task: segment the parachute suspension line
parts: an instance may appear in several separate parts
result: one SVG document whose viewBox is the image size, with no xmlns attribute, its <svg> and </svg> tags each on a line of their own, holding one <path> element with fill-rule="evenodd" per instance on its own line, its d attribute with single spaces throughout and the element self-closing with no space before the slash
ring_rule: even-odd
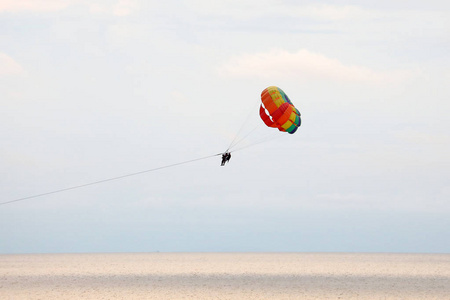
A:
<svg viewBox="0 0 450 300">
<path fill-rule="evenodd" d="M 273 129 L 265 130 L 269 129 L 262 124 L 258 122 L 258 124 L 251 130 L 241 137 L 239 137 L 239 131 L 230 146 L 227 150 L 237 151 L 259 144 L 273 140 L 287 135 L 285 134 L 279 135 L 279 131 L 274 131 Z M 235 150 L 235 147 L 239 145 L 244 142 L 248 141 L 248 137 L 253 135 L 263 133 L 260 131 L 265 131 L 265 134 L 264 134 L 252 141 L 249 141 L 248 145 L 243 145 Z M 240 131 L 244 128 L 244 126 L 250 117 L 248 118 L 242 127 Z M 259 101 L 257 103 L 259 106 Z"/>
<path fill-rule="evenodd" d="M 235 141 L 228 149 L 229 150 L 231 150 L 232 149 L 245 140 L 247 140 L 245 139 L 259 128 L 262 126 L 259 124 L 258 124 L 250 131 L 245 135 L 239 139 Z"/>
<path fill-rule="evenodd" d="M 239 135 L 244 128 L 246 124 L 247 124 L 251 117 L 254 112 L 256 106 L 257 107 L 259 104 L 260 100 L 259 99 L 256 101 L 256 105 L 253 105 L 247 116 L 245 120 L 239 129 L 234 138 L 230 144 L 225 152 L 228 152 L 231 148 L 235 146 L 234 144 L 237 139 L 238 139 Z"/>
<path fill-rule="evenodd" d="M 275 134 L 267 136 L 264 138 L 262 138 L 248 145 L 240 147 L 232 151 L 235 152 L 260 144 L 267 142 L 287 136 L 286 134 L 281 135 L 281 136 L 277 134 L 278 135 L 273 135 Z"/>
<path fill-rule="evenodd" d="M 159 167 L 146 170 L 115 177 L 101 180 L 93 182 L 75 186 L 70 187 L 52 191 L 21 198 L 4 202 L 0 202 L 0 205 L 3 205 L 11 203 L 30 199 L 44 196 L 58 193 L 85 187 L 98 184 L 125 178 L 142 174 L 159 170 L 172 167 L 197 161 L 202 160 L 216 156 L 222 155 L 222 153 L 218 153 L 220 154 L 216 154 L 200 158 L 190 160 L 177 163 Z"/>
</svg>

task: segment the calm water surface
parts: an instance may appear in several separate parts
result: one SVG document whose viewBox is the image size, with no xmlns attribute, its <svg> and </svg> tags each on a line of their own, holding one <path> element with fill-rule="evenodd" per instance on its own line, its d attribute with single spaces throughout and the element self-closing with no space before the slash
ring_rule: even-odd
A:
<svg viewBox="0 0 450 300">
<path fill-rule="evenodd" d="M 134 254 L 66 254 L 0 255 L 0 299 L 438 299 L 450 299 L 450 254 L 358 254 L 292 253 L 136 253 Z"/>
</svg>

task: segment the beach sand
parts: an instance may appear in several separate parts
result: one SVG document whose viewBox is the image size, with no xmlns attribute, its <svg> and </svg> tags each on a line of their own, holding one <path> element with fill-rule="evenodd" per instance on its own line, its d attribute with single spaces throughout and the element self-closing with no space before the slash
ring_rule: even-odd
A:
<svg viewBox="0 0 450 300">
<path fill-rule="evenodd" d="M 379 254 L 301 253 L 131 253 L 129 254 L 45 254 L 23 255 L 0 255 L 0 299 L 264 299 L 446 299 L 450 299 L 450 254 Z"/>
</svg>

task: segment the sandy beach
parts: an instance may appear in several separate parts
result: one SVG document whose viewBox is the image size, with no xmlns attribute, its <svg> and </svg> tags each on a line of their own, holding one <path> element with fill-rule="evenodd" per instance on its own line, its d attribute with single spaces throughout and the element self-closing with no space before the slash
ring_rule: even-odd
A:
<svg viewBox="0 0 450 300">
<path fill-rule="evenodd" d="M 450 254 L 369 254 L 261 253 L 131 253 L 129 254 L 45 254 L 23 255 L 0 255 L 0 299 L 6 299 L 440 299 L 450 299 Z"/>
</svg>

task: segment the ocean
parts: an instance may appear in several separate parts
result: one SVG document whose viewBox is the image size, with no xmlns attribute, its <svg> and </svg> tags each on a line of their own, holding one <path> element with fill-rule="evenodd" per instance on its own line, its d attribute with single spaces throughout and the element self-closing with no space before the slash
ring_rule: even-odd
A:
<svg viewBox="0 0 450 300">
<path fill-rule="evenodd" d="M 0 299 L 188 299 L 391 299 L 450 299 L 450 254 L 391 254 L 347 253 L 113 253 L 109 254 L 24 254 L 0 255 Z"/>
</svg>

